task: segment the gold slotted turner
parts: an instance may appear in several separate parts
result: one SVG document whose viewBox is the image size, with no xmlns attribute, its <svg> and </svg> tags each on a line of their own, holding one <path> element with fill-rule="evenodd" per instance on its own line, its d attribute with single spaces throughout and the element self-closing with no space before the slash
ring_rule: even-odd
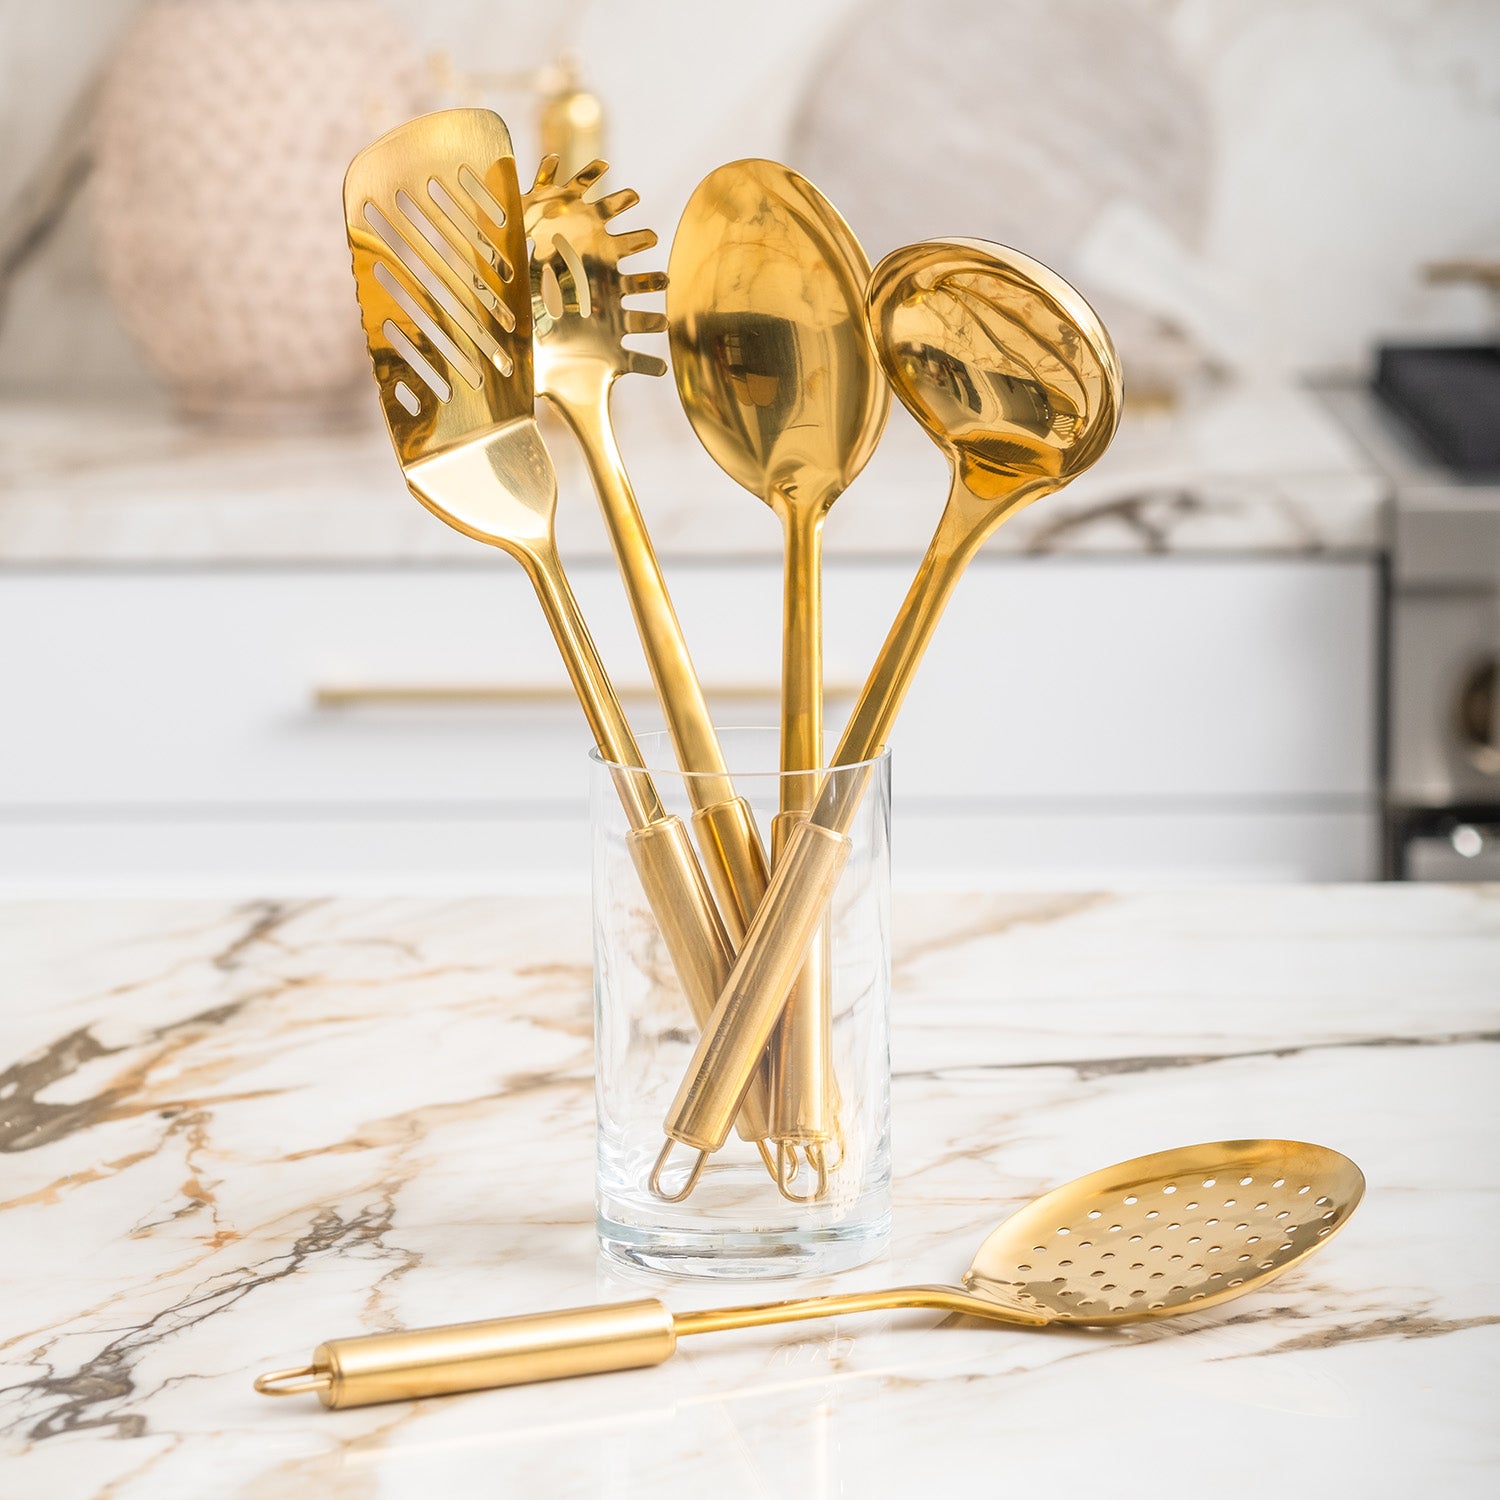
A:
<svg viewBox="0 0 1500 1500">
<path fill-rule="evenodd" d="M 614 780 L 631 826 L 630 851 L 674 966 L 695 1010 L 711 1007 L 732 962 L 729 940 L 681 819 L 667 814 L 642 764 L 640 753 L 562 568 L 554 538 L 556 475 L 533 415 L 532 310 L 525 228 L 509 132 L 499 117 L 487 110 L 463 109 L 430 114 L 396 128 L 355 156 L 345 179 L 345 212 L 361 314 L 386 422 L 408 486 L 418 500 L 451 527 L 511 554 L 524 568 L 536 591 L 601 754 L 619 767 Z"/>
</svg>

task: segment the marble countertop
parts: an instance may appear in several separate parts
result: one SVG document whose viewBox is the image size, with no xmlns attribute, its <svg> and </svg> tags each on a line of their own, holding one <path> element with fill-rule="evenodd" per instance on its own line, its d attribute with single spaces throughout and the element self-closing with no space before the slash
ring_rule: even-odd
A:
<svg viewBox="0 0 1500 1500">
<path fill-rule="evenodd" d="M 12 400 L 0 403 L 0 565 L 62 566 L 336 564 L 494 561 L 491 555 L 437 521 L 407 496 L 384 434 L 372 426 L 351 432 L 256 438 L 186 426 L 159 406 L 82 406 Z M 1387 484 L 1311 391 L 1290 387 L 1229 387 L 1199 394 L 1174 412 L 1128 411 L 1114 446 L 1098 466 L 1067 489 L 1020 514 L 989 544 L 1000 553 L 1267 554 L 1375 553 L 1385 545 Z M 665 381 L 622 381 L 614 403 L 621 442 L 659 551 L 669 557 L 779 557 L 781 533 L 773 513 L 724 477 L 695 442 Z M 828 518 L 827 547 L 832 556 L 919 555 L 930 535 L 948 485 L 943 457 L 898 407 L 874 460 Z M 559 532 L 565 555 L 576 561 L 605 556 L 608 546 L 581 462 L 567 435 L 553 424 L 547 429 L 560 480 Z"/>
<path fill-rule="evenodd" d="M 895 1231 L 886 1260 L 839 1279 L 842 1288 L 955 1278 L 989 1228 L 1038 1191 L 1108 1162 L 1185 1141 L 1267 1134 L 1316 1139 L 1351 1153 L 1369 1176 L 1369 1195 L 1348 1229 L 1316 1260 L 1241 1303 L 1135 1331 L 1033 1333 L 897 1314 L 694 1338 L 661 1369 L 341 1413 L 252 1394 L 254 1372 L 303 1360 L 322 1337 L 646 1294 L 641 1283 L 599 1265 L 592 1238 L 590 974 L 586 904 L 571 899 L 25 902 L 0 904 L 0 1077 L 3 1495 L 148 1500 L 338 1496 L 871 1497 L 969 1493 L 1259 1496 L 1287 1485 L 1311 1494 L 1489 1496 L 1500 1454 L 1492 1404 L 1499 1336 L 1500 887 L 1370 886 L 1103 895 L 905 897 L 896 905 Z M 745 1299 L 744 1286 L 665 1285 L 677 1308 Z"/>
</svg>

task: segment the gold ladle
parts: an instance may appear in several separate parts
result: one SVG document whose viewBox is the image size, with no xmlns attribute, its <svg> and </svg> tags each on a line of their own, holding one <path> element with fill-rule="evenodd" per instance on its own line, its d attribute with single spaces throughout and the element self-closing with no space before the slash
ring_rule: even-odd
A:
<svg viewBox="0 0 1500 1500">
<path fill-rule="evenodd" d="M 1274 1139 L 1206 1143 L 1143 1156 L 1081 1177 L 1038 1198 L 1003 1222 L 983 1243 L 959 1286 L 923 1285 L 674 1314 L 656 1298 L 416 1331 L 339 1339 L 319 1345 L 307 1366 L 260 1375 L 254 1388 L 267 1396 L 315 1393 L 326 1407 L 346 1407 L 660 1364 L 672 1354 L 680 1336 L 881 1310 L 923 1308 L 1031 1329 L 1057 1325 L 1114 1325 L 1196 1312 L 1258 1289 L 1319 1249 L 1345 1224 L 1363 1196 L 1364 1176 L 1352 1161 L 1329 1147 Z"/>
<path fill-rule="evenodd" d="M 457 109 L 424 116 L 397 127 L 356 155 L 344 183 L 346 224 L 361 315 L 386 424 L 409 490 L 447 525 L 514 556 L 532 582 L 602 756 L 615 765 L 614 782 L 631 826 L 628 841 L 635 867 L 684 990 L 701 1014 L 726 974 L 733 951 L 684 824 L 665 810 L 640 753 L 564 573 L 555 542 L 556 475 L 533 414 L 532 307 L 521 199 L 508 131 L 499 116 L 482 109 Z"/>
<path fill-rule="evenodd" d="M 783 773 L 813 772 L 821 766 L 823 745 L 821 557 L 823 523 L 831 507 L 873 454 L 888 413 L 889 395 L 867 333 L 863 300 L 870 265 L 848 225 L 811 183 L 784 166 L 765 160 L 741 160 L 715 169 L 693 190 L 674 236 L 669 263 L 667 303 L 672 369 L 683 408 L 701 442 L 722 469 L 776 512 L 785 533 L 780 764 Z M 770 1050 L 771 1136 L 778 1148 L 778 1184 L 788 1197 L 800 1147 L 813 1173 L 812 1197 L 827 1188 L 826 1146 L 835 1133 L 827 927 L 811 945 Z M 817 781 L 810 775 L 783 774 L 779 817 L 773 823 L 773 855 L 816 801 Z M 764 891 L 764 879 L 744 911 L 736 941 L 742 938 Z"/>
<path fill-rule="evenodd" d="M 961 574 L 989 535 L 1017 511 L 1069 482 L 1103 455 L 1117 427 L 1122 389 L 1118 362 L 1107 331 L 1082 296 L 1054 272 L 1014 250 L 981 240 L 958 239 L 917 244 L 891 253 L 874 270 L 866 296 L 867 314 L 882 368 L 898 396 L 949 458 L 953 484 L 932 541 L 862 691 L 831 766 L 860 765 L 881 752 L 926 647 Z M 667 1139 L 650 1176 L 660 1184 L 675 1141 L 699 1153 L 686 1178 L 690 1185 L 725 1136 L 849 854 L 847 835 L 868 778 L 855 775 L 828 779 L 811 818 L 796 827 L 663 1125 Z"/>
</svg>

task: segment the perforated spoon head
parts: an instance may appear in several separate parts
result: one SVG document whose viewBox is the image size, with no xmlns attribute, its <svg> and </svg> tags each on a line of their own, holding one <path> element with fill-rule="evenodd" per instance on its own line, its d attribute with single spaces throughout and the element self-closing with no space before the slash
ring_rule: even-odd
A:
<svg viewBox="0 0 1500 1500">
<path fill-rule="evenodd" d="M 448 523 L 483 541 L 514 549 L 550 535 L 556 481 L 533 419 L 532 314 L 524 223 L 510 137 L 503 121 L 489 110 L 461 109 L 431 114 L 399 126 L 359 153 L 349 167 L 344 184 L 346 223 L 360 308 L 386 424 L 409 485 L 420 500 Z"/>
<path fill-rule="evenodd" d="M 985 1240 L 964 1278 L 965 1287 L 980 1297 L 1041 1311 L 1054 1323 L 1115 1324 L 1196 1311 L 1253 1291 L 1318 1250 L 1345 1224 L 1363 1196 L 1364 1176 L 1350 1159 L 1328 1148 L 1301 1142 L 1271 1139 L 1215 1142 L 1142 1156 L 1081 1177 L 1040 1197 L 1006 1221 Z"/>
<path fill-rule="evenodd" d="M 1108 333 L 1086 300 L 1055 272 L 1017 251 L 982 240 L 953 239 L 906 246 L 883 258 L 871 276 L 866 297 L 871 331 L 883 370 L 900 400 L 948 456 L 964 486 L 981 503 L 1001 503 L 993 523 L 1081 473 L 1104 453 L 1118 425 L 1122 388 L 1119 363 Z"/>
<path fill-rule="evenodd" d="M 625 336 L 663 332 L 667 325 L 663 312 L 624 306 L 623 299 L 662 291 L 668 282 L 664 271 L 625 272 L 620 263 L 654 247 L 658 236 L 648 228 L 613 232 L 610 222 L 640 202 L 637 192 L 627 187 L 590 200 L 587 195 L 608 170 L 606 162 L 595 160 L 561 183 L 556 180 L 558 157 L 546 156 L 523 200 L 525 231 L 531 246 L 531 281 L 536 395 L 572 399 L 581 380 L 584 391 L 628 372 L 659 376 L 668 370 L 665 359 L 625 345 Z"/>
<path fill-rule="evenodd" d="M 887 417 L 889 396 L 870 347 L 862 303 L 870 263 L 846 223 L 815 187 L 792 170 L 771 161 L 742 160 L 717 168 L 695 188 L 678 226 L 668 263 L 667 312 L 673 371 L 684 410 L 709 455 L 741 485 L 774 505 L 822 512 L 851 483 L 873 452 Z"/>
</svg>

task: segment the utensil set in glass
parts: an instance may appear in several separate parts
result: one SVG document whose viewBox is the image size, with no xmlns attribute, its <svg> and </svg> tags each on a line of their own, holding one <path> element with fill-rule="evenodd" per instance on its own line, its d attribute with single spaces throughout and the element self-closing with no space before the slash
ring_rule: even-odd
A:
<svg viewBox="0 0 1500 1500">
<path fill-rule="evenodd" d="M 838 1262 L 797 1260 L 889 1215 L 883 941 L 886 744 L 908 686 L 958 579 L 985 539 L 1016 510 L 1068 482 L 1106 450 L 1120 416 L 1120 373 L 1108 335 L 1082 297 L 1063 280 L 1017 252 L 977 239 L 906 246 L 871 269 L 845 223 L 805 179 L 768 161 L 741 161 L 717 169 L 693 192 L 674 240 L 667 279 L 619 263 L 655 242 L 649 231 L 614 234 L 606 226 L 637 199 L 630 191 L 587 197 L 605 166 L 595 163 L 559 184 L 553 160 L 522 195 L 504 123 L 484 110 L 456 110 L 414 120 L 356 158 L 346 179 L 346 213 L 361 310 L 389 430 L 410 489 L 436 515 L 510 554 L 528 571 L 569 670 L 599 750 L 594 779 L 601 1243 L 643 1266 L 778 1275 Z M 961 1285 L 920 1285 L 675 1313 L 656 1299 L 332 1340 L 303 1365 L 262 1375 L 255 1388 L 269 1395 L 311 1394 L 342 1407 L 662 1363 L 680 1337 L 891 1308 L 924 1308 L 1030 1329 L 1178 1316 L 1243 1295 L 1300 1262 L 1338 1231 L 1361 1200 L 1365 1180 L 1351 1161 L 1299 1140 L 1226 1141 L 1174 1149 L 1078 1178 L 1018 1210 L 984 1240 Z M 780 771 L 735 787 L 622 461 L 610 421 L 610 392 L 620 374 L 663 372 L 622 340 L 667 330 L 683 409 L 715 461 L 776 511 L 786 533 Z M 820 527 L 834 502 L 874 452 L 893 391 L 946 454 L 953 473 L 947 506 L 832 756 L 824 756 L 821 672 Z M 583 622 L 555 549 L 556 481 L 533 401 L 545 397 L 583 447 L 668 727 L 679 771 L 651 776 Z M 663 989 L 653 948 L 659 943 L 698 1028 L 694 1052 L 663 1120 L 639 1151 L 632 1100 L 670 1097 L 653 1079 L 667 1052 L 640 1042 L 648 1003 L 607 1025 L 617 995 Z M 641 955 L 611 930 L 617 865 L 630 869 L 655 919 Z M 852 988 L 868 1010 L 865 1051 L 835 1044 L 834 1000 Z M 716 1166 L 732 1131 L 760 1191 L 747 1210 L 738 1178 Z M 624 306 L 624 298 L 666 289 L 667 317 Z M 804 1215 L 780 1234 L 768 1202 Z M 600 789 L 620 806 L 613 820 L 598 816 Z"/>
<path fill-rule="evenodd" d="M 505 124 L 490 111 L 463 108 L 403 124 L 359 154 L 345 179 L 345 209 L 360 305 L 387 425 L 411 493 L 449 525 L 512 554 L 531 578 L 628 821 L 630 855 L 700 1037 L 666 1120 L 648 1185 L 661 1201 L 683 1200 L 733 1130 L 755 1146 L 783 1195 L 820 1198 L 841 1151 L 840 1087 L 831 1060 L 827 913 L 868 777 L 816 773 L 871 764 L 880 754 L 949 595 L 985 538 L 1019 509 L 1068 482 L 1105 452 L 1118 420 L 1122 383 L 1109 336 L 1083 297 L 1054 273 L 1017 252 L 980 240 L 941 239 L 896 250 L 872 270 L 840 215 L 798 174 L 768 161 L 736 161 L 711 173 L 691 196 L 672 246 L 668 275 L 625 272 L 620 263 L 656 243 L 650 230 L 612 234 L 608 221 L 638 201 L 629 189 L 590 199 L 602 162 L 559 184 L 550 158 L 523 195 Z M 785 530 L 781 772 L 782 796 L 767 849 L 747 802 L 737 794 L 616 442 L 609 408 L 613 383 L 626 372 L 663 374 L 663 362 L 625 345 L 626 336 L 667 330 L 682 407 L 719 466 L 775 510 Z M 953 485 L 933 538 L 831 758 L 824 755 L 822 726 L 820 529 L 829 509 L 874 452 L 893 391 L 950 459 Z M 554 544 L 555 472 L 533 412 L 538 395 L 555 407 L 583 447 L 691 804 L 691 827 L 666 809 L 587 630 Z M 666 288 L 667 315 L 635 309 L 625 299 Z"/>
</svg>

